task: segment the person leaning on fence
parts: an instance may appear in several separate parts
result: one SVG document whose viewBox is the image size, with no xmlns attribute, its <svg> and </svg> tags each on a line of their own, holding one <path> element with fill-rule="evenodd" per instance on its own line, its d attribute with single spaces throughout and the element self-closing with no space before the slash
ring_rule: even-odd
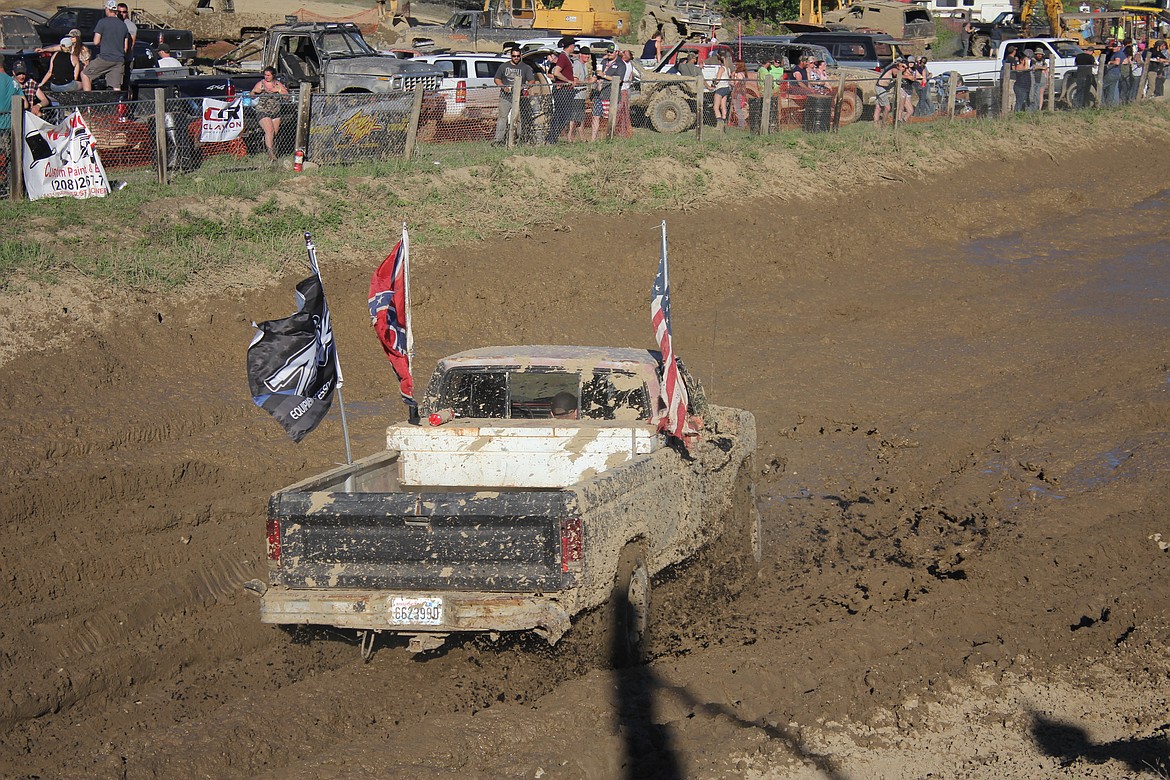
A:
<svg viewBox="0 0 1170 780">
<path fill-rule="evenodd" d="M 623 50 L 620 55 L 624 70 L 621 80 L 620 94 L 615 125 L 615 136 L 628 139 L 632 137 L 632 125 L 630 113 L 630 88 L 635 75 L 632 52 L 628 50 Z"/>
<path fill-rule="evenodd" d="M 60 93 L 77 91 L 81 89 L 80 76 L 82 65 L 79 56 L 74 53 L 74 39 L 70 37 L 64 37 L 54 49 L 51 54 L 48 68 L 40 83 L 42 87 L 47 87 L 50 92 Z"/>
<path fill-rule="evenodd" d="M 12 68 L 12 76 L 20 87 L 24 96 L 26 109 L 38 117 L 41 115 L 43 107 L 50 105 L 50 101 L 42 90 L 39 82 L 29 77 L 26 66 L 23 61 L 17 59 Z"/>
<path fill-rule="evenodd" d="M 616 108 L 609 103 L 612 92 L 612 86 L 615 82 L 620 83 L 625 74 L 626 66 L 617 50 L 613 49 L 607 52 L 594 77 L 595 90 L 593 98 L 592 117 L 592 129 L 591 140 L 596 140 L 601 121 L 608 118 L 609 111 Z"/>
<path fill-rule="evenodd" d="M 1167 41 L 1161 39 L 1154 47 L 1149 57 L 1148 66 L 1154 79 L 1153 95 L 1159 97 L 1164 95 L 1164 85 L 1167 66 L 1170 60 Z"/>
<path fill-rule="evenodd" d="M 508 127 L 514 108 L 519 116 L 521 105 L 513 102 L 519 100 L 521 96 L 513 93 L 513 87 L 518 76 L 522 86 L 530 85 L 536 82 L 535 73 L 529 65 L 523 62 L 521 50 L 517 47 L 509 48 L 509 59 L 498 67 L 494 75 L 494 82 L 500 89 L 498 115 L 493 143 L 497 145 L 505 145 Z"/>
<path fill-rule="evenodd" d="M 718 57 L 719 64 L 714 77 L 714 91 L 713 108 L 717 125 L 725 132 L 728 119 L 729 102 L 731 94 L 731 75 L 730 58 L 725 51 L 720 51 Z"/>
<path fill-rule="evenodd" d="M 930 90 L 930 84 L 931 74 L 929 70 L 927 57 L 923 56 L 918 58 L 912 69 L 913 84 L 916 95 L 916 103 L 913 114 L 920 117 L 931 116 L 935 113 L 935 107 L 931 99 Z"/>
<path fill-rule="evenodd" d="M 892 106 L 897 76 L 901 69 L 901 59 L 896 59 L 879 74 L 875 84 L 875 99 L 873 121 L 875 126 L 880 127 L 888 115 L 892 116 Z"/>
<path fill-rule="evenodd" d="M 1031 66 L 1031 83 L 1028 110 L 1033 112 L 1042 110 L 1045 98 L 1047 86 L 1048 64 L 1045 59 L 1045 53 L 1043 49 L 1038 48 L 1034 53 Z"/>
<path fill-rule="evenodd" d="M 275 70 L 267 66 L 263 72 L 262 79 L 252 88 L 251 93 L 255 100 L 255 111 L 264 134 L 264 140 L 269 160 L 274 163 L 276 159 L 275 146 L 275 138 L 279 131 L 283 105 L 289 94 L 287 87 L 276 78 Z"/>
<path fill-rule="evenodd" d="M 1118 106 L 1120 100 L 1120 89 L 1122 77 L 1122 68 L 1126 61 L 1125 51 L 1115 42 L 1110 41 L 1105 50 L 1105 70 L 1103 80 L 1103 88 L 1102 105 L 1106 107 Z"/>
<path fill-rule="evenodd" d="M 1088 105 L 1094 79 L 1096 59 L 1091 52 L 1082 50 L 1075 56 L 1074 61 L 1075 70 L 1073 76 L 1076 91 L 1074 97 L 1075 108 L 1083 108 Z"/>
<path fill-rule="evenodd" d="M 1030 49 L 1025 49 L 1021 55 L 1016 55 L 1014 59 L 1010 62 L 1015 112 L 1022 112 L 1028 109 L 1031 92 L 1031 65 L 1034 52 Z"/>
<path fill-rule="evenodd" d="M 1143 71 L 1143 63 L 1145 55 L 1144 47 L 1144 43 L 1138 43 L 1127 47 L 1127 50 L 1130 58 L 1131 68 L 1130 77 L 1128 83 L 1128 91 L 1125 97 L 1127 103 L 1137 101 L 1139 88 Z"/>
<path fill-rule="evenodd" d="M 93 81 L 104 76 L 108 87 L 121 91 L 130 38 L 127 26 L 117 13 L 118 5 L 114 0 L 105 0 L 105 15 L 94 27 L 94 41 L 98 48 L 98 54 L 83 71 L 83 89 L 87 91 L 91 90 Z"/>
<path fill-rule="evenodd" d="M 551 72 L 553 87 L 553 106 L 546 143 L 556 144 L 570 119 L 574 94 L 574 81 L 572 59 L 576 45 L 575 39 L 568 35 L 559 41 L 561 51 Z"/>
<path fill-rule="evenodd" d="M 13 97 L 19 96 L 23 99 L 23 93 L 21 88 L 13 78 L 5 71 L 4 58 L 0 56 L 0 106 L 11 107 Z M 8 110 L 0 110 L 0 150 L 11 150 L 11 123 L 12 113 Z M 9 170 L 11 166 L 8 151 L 4 152 L 5 163 L 0 166 L 0 177 L 7 187 L 9 180 Z"/>
<path fill-rule="evenodd" d="M 749 104 L 747 86 L 747 73 L 745 63 L 741 61 L 735 61 L 731 79 L 732 88 L 730 104 L 731 114 L 735 118 L 738 129 L 746 129 L 749 125 Z"/>
<path fill-rule="evenodd" d="M 575 85 L 573 89 L 573 98 L 568 129 L 568 140 L 573 142 L 575 131 L 577 132 L 581 141 L 585 141 L 585 127 L 586 105 L 589 82 L 592 77 L 592 58 L 588 47 L 581 47 L 577 52 L 572 62 L 573 76 Z"/>
</svg>

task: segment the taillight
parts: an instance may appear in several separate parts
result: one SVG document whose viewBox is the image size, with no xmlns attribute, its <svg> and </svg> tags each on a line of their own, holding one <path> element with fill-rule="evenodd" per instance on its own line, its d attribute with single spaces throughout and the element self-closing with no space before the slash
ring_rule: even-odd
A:
<svg viewBox="0 0 1170 780">
<path fill-rule="evenodd" d="M 880 74 L 882 72 L 883 68 L 879 65 L 880 66 L 874 66 L 873 71 Z"/>
<path fill-rule="evenodd" d="M 275 517 L 269 517 L 267 521 L 267 556 L 269 560 L 279 561 L 281 557 L 280 525 L 279 519 Z"/>
<path fill-rule="evenodd" d="M 561 520 L 561 549 L 562 571 L 566 573 L 573 572 L 580 572 L 582 568 L 583 552 L 583 542 L 582 521 L 578 518 Z"/>
<path fill-rule="evenodd" d="M 456 95 L 455 102 L 458 104 L 462 104 L 466 103 L 467 97 L 467 86 L 465 81 L 459 81 L 456 88 Z"/>
</svg>

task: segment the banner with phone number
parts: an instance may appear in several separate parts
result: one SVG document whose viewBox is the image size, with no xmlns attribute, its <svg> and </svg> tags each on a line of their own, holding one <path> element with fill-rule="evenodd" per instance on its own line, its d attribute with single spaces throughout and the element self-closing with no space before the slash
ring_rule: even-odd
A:
<svg viewBox="0 0 1170 780">
<path fill-rule="evenodd" d="M 70 197 L 81 199 L 106 196 L 110 190 L 108 179 L 98 153 L 96 142 L 79 110 L 55 126 L 28 112 L 24 113 L 25 135 L 24 139 L 25 187 L 29 200 L 57 197 Z"/>
</svg>

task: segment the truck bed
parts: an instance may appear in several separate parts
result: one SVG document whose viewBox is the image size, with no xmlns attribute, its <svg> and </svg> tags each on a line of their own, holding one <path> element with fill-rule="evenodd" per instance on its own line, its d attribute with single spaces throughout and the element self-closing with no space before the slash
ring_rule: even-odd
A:
<svg viewBox="0 0 1170 780">
<path fill-rule="evenodd" d="M 561 520 L 577 515 L 577 497 L 573 491 L 551 488 L 477 488 L 434 486 L 401 486 L 398 480 L 398 451 L 388 451 L 287 488 L 272 497 L 268 514 L 280 523 L 280 584 L 290 588 L 349 588 L 369 590 L 463 589 L 514 592 L 558 590 L 567 584 L 560 560 Z"/>
</svg>

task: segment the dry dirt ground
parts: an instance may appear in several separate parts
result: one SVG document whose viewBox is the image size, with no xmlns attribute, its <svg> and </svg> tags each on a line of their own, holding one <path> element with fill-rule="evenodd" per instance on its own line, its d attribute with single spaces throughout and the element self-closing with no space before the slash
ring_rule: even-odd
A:
<svg viewBox="0 0 1170 780">
<path fill-rule="evenodd" d="M 263 573 L 265 501 L 270 492 L 343 458 L 336 415 L 298 447 L 250 401 L 242 368 L 252 321 L 289 313 L 295 277 L 263 290 L 180 303 L 143 297 L 87 324 L 60 294 L 41 326 L 72 334 L 67 345 L 8 359 L 0 405 L 0 776 L 19 778 L 500 778 L 1079 778 L 1166 777 L 1170 770 L 1170 558 L 1166 505 L 1170 407 L 1168 222 L 1170 165 L 1160 136 L 1081 154 L 971 160 L 967 168 L 780 205 L 767 197 L 678 214 L 566 217 L 561 229 L 440 250 L 418 247 L 415 279 L 419 374 L 449 351 L 496 343 L 651 344 L 647 295 L 657 259 L 657 221 L 670 223 L 676 345 L 718 403 L 749 408 L 757 416 L 761 442 L 751 470 L 764 527 L 764 559 L 753 569 L 725 565 L 725 544 L 655 584 L 654 662 L 619 674 L 599 666 L 571 640 L 553 651 L 528 638 L 464 642 L 422 660 L 387 642 L 363 665 L 352 637 L 329 631 L 290 633 L 258 624 L 256 598 L 240 586 Z M 356 454 L 371 453 L 402 410 L 390 370 L 368 326 L 365 296 L 375 258 L 322 258 L 346 378 L 345 393 Z"/>
</svg>

